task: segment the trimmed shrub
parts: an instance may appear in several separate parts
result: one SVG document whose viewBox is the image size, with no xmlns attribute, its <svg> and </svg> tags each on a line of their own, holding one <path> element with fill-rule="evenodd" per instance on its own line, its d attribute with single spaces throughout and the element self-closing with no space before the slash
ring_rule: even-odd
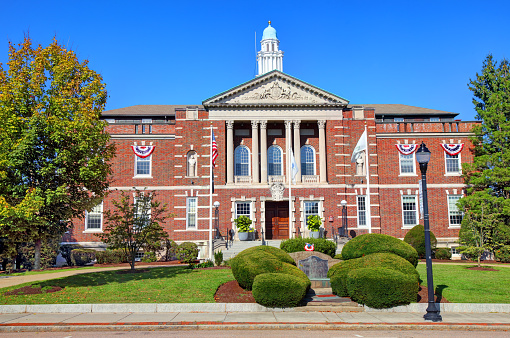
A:
<svg viewBox="0 0 510 338">
<path fill-rule="evenodd" d="M 142 258 L 141 261 L 146 263 L 155 262 L 157 261 L 156 254 L 153 252 L 146 252 Z"/>
<path fill-rule="evenodd" d="M 510 263 L 510 245 L 506 245 L 501 247 L 494 252 L 496 260 L 505 263 Z"/>
<path fill-rule="evenodd" d="M 356 302 L 376 309 L 387 308 L 416 302 L 419 288 L 419 283 L 413 275 L 407 275 L 396 270 L 379 267 L 362 268 L 351 271 L 347 276 L 347 290 L 352 300 Z"/>
<path fill-rule="evenodd" d="M 254 246 L 256 247 L 249 248 L 244 250 L 235 257 L 237 257 L 245 255 L 249 255 L 253 253 L 254 252 L 264 252 L 270 254 L 275 257 L 280 261 L 294 265 L 296 265 L 293 259 L 284 251 L 280 249 L 270 246 Z"/>
<path fill-rule="evenodd" d="M 71 254 L 72 250 L 79 249 L 83 249 L 83 247 L 81 245 L 77 244 L 63 244 L 65 245 L 61 245 L 59 249 L 59 253 L 61 254 L 62 258 L 66 260 L 66 264 L 69 266 L 72 266 L 73 264 L 71 258 Z"/>
<path fill-rule="evenodd" d="M 393 253 L 407 260 L 416 268 L 418 261 L 418 255 L 415 249 L 411 246 L 403 241 L 391 236 L 382 234 L 363 234 L 352 239 L 344 245 L 341 253 L 344 260 L 348 260 L 365 256 L 375 253 L 387 252 L 388 253 Z"/>
<path fill-rule="evenodd" d="M 417 251 L 419 258 L 425 258 L 425 240 L 424 225 L 419 224 L 415 226 L 407 232 L 404 238 L 404 242 L 409 244 Z M 431 249 L 433 250 L 436 248 L 437 242 L 435 235 L 430 230 Z"/>
<path fill-rule="evenodd" d="M 234 277 L 242 288 L 247 290 L 251 290 L 255 277 L 258 275 L 266 273 L 274 273 L 278 271 L 282 271 L 284 263 L 275 256 L 261 250 L 252 252 L 249 254 L 242 254 L 244 251 L 231 260 L 230 263 Z"/>
<path fill-rule="evenodd" d="M 436 259 L 445 260 L 450 260 L 452 256 L 452 255 L 449 249 L 444 248 L 440 248 L 435 250 L 435 257 Z"/>
<path fill-rule="evenodd" d="M 419 281 L 419 274 L 412 264 L 403 258 L 391 253 L 377 253 L 355 259 L 347 260 L 336 264 L 329 269 L 327 277 L 329 277 L 333 293 L 339 296 L 344 297 L 349 296 L 347 288 L 347 276 L 351 271 L 362 268 L 374 267 L 392 269 L 398 271 L 407 275 L 414 276 L 415 280 Z"/>
<path fill-rule="evenodd" d="M 208 260 L 202 263 L 194 264 L 196 263 L 190 263 L 188 266 L 189 269 L 194 269 L 203 268 L 214 267 L 214 263 L 212 261 Z"/>
<path fill-rule="evenodd" d="M 71 251 L 71 257 L 72 265 L 77 266 L 83 266 L 93 261 L 95 258 L 96 251 L 92 249 L 75 249 Z"/>
<path fill-rule="evenodd" d="M 326 239 L 320 238 L 317 239 L 313 238 L 295 238 L 293 239 L 283 240 L 280 245 L 280 249 L 288 253 L 304 251 L 305 243 L 314 244 L 314 251 L 320 252 L 330 256 L 334 257 L 336 253 L 337 246 L 335 242 Z"/>
<path fill-rule="evenodd" d="M 339 254 L 337 254 L 332 258 L 336 259 L 343 260 L 341 253 Z"/>
<path fill-rule="evenodd" d="M 190 263 L 194 262 L 197 258 L 199 253 L 199 250 L 197 244 L 190 242 L 183 242 L 183 243 L 179 245 L 176 251 L 176 255 L 179 260 L 185 263 Z"/>
<path fill-rule="evenodd" d="M 112 250 L 98 251 L 96 253 L 96 260 L 97 264 L 113 264 L 126 263 L 128 262 L 128 258 L 125 253 L 124 250 L 120 249 L 114 249 L 116 250 Z"/>
<path fill-rule="evenodd" d="M 265 273 L 256 276 L 253 286 L 253 291 L 252 293 L 258 304 L 269 307 L 277 307 L 281 308 L 298 306 L 306 294 L 307 288 L 302 278 L 283 273 Z"/>
<path fill-rule="evenodd" d="M 223 262 L 223 254 L 221 250 L 214 253 L 214 258 L 216 266 L 221 266 L 221 265 Z"/>
</svg>

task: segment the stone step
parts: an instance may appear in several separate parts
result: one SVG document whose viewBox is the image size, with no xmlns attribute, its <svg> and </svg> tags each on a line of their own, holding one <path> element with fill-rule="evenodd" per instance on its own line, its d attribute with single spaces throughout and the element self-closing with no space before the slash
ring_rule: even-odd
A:
<svg viewBox="0 0 510 338">
<path fill-rule="evenodd" d="M 311 288 L 305 297 L 304 301 L 307 305 L 294 309 L 303 312 L 307 311 L 312 312 L 324 311 L 331 312 L 363 312 L 364 308 L 359 306 L 349 298 L 345 297 L 339 297 L 332 294 L 331 288 Z"/>
<path fill-rule="evenodd" d="M 325 306 L 327 305 L 321 306 L 308 306 L 296 307 L 295 306 L 294 311 L 301 312 L 336 312 L 334 313 L 343 312 L 364 312 L 364 308 L 357 305 L 357 304 L 354 306 Z"/>
</svg>

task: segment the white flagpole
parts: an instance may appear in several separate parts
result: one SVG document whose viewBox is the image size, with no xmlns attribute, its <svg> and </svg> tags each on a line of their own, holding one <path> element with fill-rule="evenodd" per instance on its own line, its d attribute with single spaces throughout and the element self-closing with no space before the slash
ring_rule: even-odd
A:
<svg viewBox="0 0 510 338">
<path fill-rule="evenodd" d="M 289 238 L 293 238 L 292 237 L 293 230 L 291 226 L 293 224 L 292 221 L 292 196 L 291 192 L 292 178 L 292 171 L 291 148 L 289 148 L 288 151 L 288 164 L 289 164 L 288 168 L 289 188 Z"/>
<path fill-rule="evenodd" d="M 369 149 L 368 136 L 367 127 L 365 124 L 366 149 L 366 179 L 367 183 L 366 194 L 366 201 L 367 207 L 366 205 L 367 224 L 369 232 L 370 233 L 372 233 L 371 219 L 371 215 L 370 184 L 369 163 Z"/>
<path fill-rule="evenodd" d="M 213 147 L 212 142 L 213 134 L 213 128 L 212 123 L 211 121 L 210 152 L 210 190 L 209 213 L 209 252 L 208 256 L 211 261 L 213 260 L 213 246 L 212 233 L 213 221 L 212 217 L 213 195 L 213 190 L 212 192 L 213 184 Z"/>
</svg>

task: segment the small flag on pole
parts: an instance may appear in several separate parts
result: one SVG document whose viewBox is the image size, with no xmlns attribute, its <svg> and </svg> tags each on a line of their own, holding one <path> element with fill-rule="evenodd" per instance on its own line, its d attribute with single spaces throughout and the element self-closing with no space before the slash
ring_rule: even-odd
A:
<svg viewBox="0 0 510 338">
<path fill-rule="evenodd" d="M 211 147 L 212 151 L 212 166 L 215 167 L 215 162 L 218 156 L 218 151 L 217 144 L 215 138 L 213 130 L 212 132 L 212 143 Z"/>
<path fill-rule="evenodd" d="M 292 183 L 296 184 L 295 178 L 298 172 L 298 168 L 294 157 L 292 149 L 290 149 L 291 161 L 291 171 Z"/>
<path fill-rule="evenodd" d="M 361 136 L 352 154 L 351 161 L 352 163 L 356 162 L 356 160 L 358 157 L 363 151 L 367 149 L 367 140 L 366 129 Z"/>
</svg>

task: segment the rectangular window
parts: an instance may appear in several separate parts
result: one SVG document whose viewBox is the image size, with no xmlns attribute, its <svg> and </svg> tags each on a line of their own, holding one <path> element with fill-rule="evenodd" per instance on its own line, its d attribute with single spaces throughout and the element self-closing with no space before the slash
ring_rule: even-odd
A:
<svg viewBox="0 0 510 338">
<path fill-rule="evenodd" d="M 152 155 L 148 156 L 149 157 L 142 158 L 138 156 L 135 155 L 135 176 L 150 176 L 151 174 L 151 161 Z"/>
<path fill-rule="evenodd" d="M 187 229 L 196 229 L 197 227 L 197 197 L 188 197 L 186 200 L 186 225 Z"/>
<path fill-rule="evenodd" d="M 365 226 L 367 225 L 366 218 L 366 196 L 357 196 L 357 206 L 358 214 L 357 212 L 358 218 L 357 216 L 358 222 L 358 226 Z"/>
<path fill-rule="evenodd" d="M 449 195 L 448 198 L 448 205 L 449 221 L 449 225 L 458 227 L 462 224 L 461 223 L 463 217 L 462 213 L 459 209 L 458 210 L 457 203 L 461 197 L 460 195 Z"/>
<path fill-rule="evenodd" d="M 243 215 L 246 216 L 251 219 L 251 202 L 237 202 L 236 205 L 236 220 L 239 216 Z"/>
<path fill-rule="evenodd" d="M 95 207 L 94 206 L 90 212 L 86 212 L 85 229 L 85 230 L 89 230 L 100 231 L 102 228 L 102 220 L 103 206 L 103 202 L 102 202 Z"/>
<path fill-rule="evenodd" d="M 458 251 L 458 247 L 452 247 L 451 250 L 452 255 L 458 255 L 461 253 Z"/>
<path fill-rule="evenodd" d="M 417 224 L 418 215 L 417 214 L 417 200 L 416 196 L 403 196 L 402 199 L 403 221 L 403 225 L 406 226 L 413 226 Z"/>
<path fill-rule="evenodd" d="M 151 203 L 150 199 L 146 200 L 144 206 L 144 200 L 135 197 L 133 202 L 135 206 L 135 217 L 136 219 L 140 219 L 135 226 L 142 225 L 143 228 L 149 221 L 151 213 Z"/>
<path fill-rule="evenodd" d="M 446 173 L 454 173 L 458 174 L 460 171 L 460 158 L 459 154 L 453 156 L 446 153 L 445 152 L 446 168 Z"/>
<path fill-rule="evenodd" d="M 304 209 L 305 225 L 307 221 L 309 216 L 314 215 L 319 215 L 319 202 L 317 201 L 305 201 L 304 204 Z"/>
<path fill-rule="evenodd" d="M 400 153 L 399 152 L 400 160 L 400 173 L 401 175 L 410 174 L 415 174 L 415 154 L 404 155 Z"/>
<path fill-rule="evenodd" d="M 430 120 L 432 122 L 440 122 L 440 118 L 438 117 L 431 117 Z"/>
<path fill-rule="evenodd" d="M 404 118 L 394 118 L 394 122 L 404 122 Z"/>
</svg>

